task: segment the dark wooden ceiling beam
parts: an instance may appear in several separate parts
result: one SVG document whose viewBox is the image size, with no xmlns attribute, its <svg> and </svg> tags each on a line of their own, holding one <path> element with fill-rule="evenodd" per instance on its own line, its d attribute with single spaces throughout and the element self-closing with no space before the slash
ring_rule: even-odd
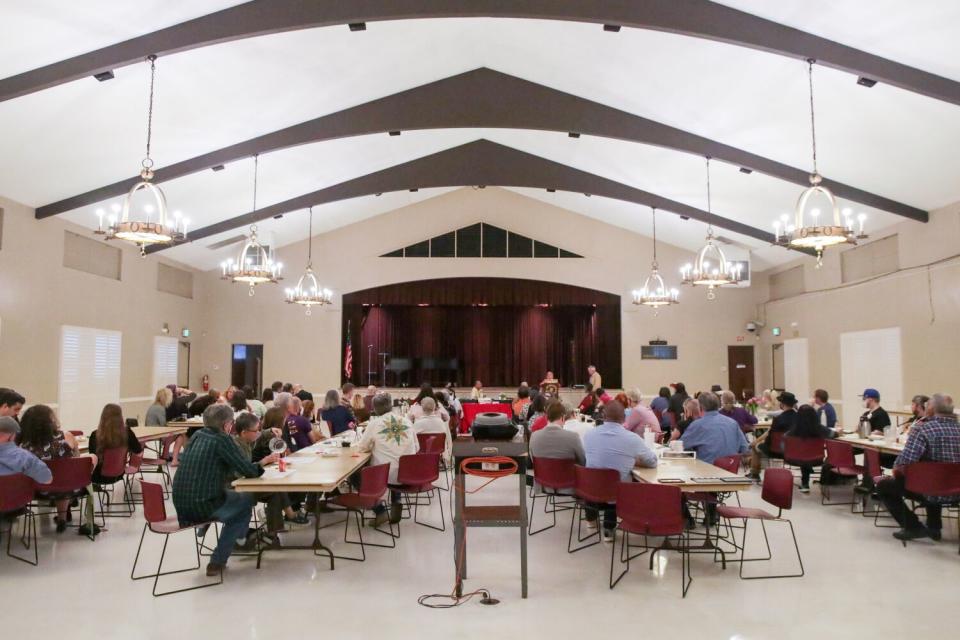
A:
<svg viewBox="0 0 960 640">
<path fill-rule="evenodd" d="M 821 37 L 706 0 L 609 0 L 597 1 L 571 0 L 364 0 L 259 0 L 242 4 L 55 63 L 0 80 L 0 102 L 144 60 L 150 54 L 162 56 L 234 40 L 289 31 L 335 25 L 392 20 L 463 17 L 529 18 L 617 25 L 674 33 L 727 43 L 799 59 L 815 58 L 823 65 L 868 78 L 943 101 L 960 104 L 960 82 L 889 60 Z"/>
<path fill-rule="evenodd" d="M 481 68 L 424 85 L 260 136 L 158 169 L 154 180 L 159 183 L 238 160 L 300 145 L 347 137 L 399 131 L 453 128 L 486 128 L 542 130 L 566 133 L 572 132 L 653 145 L 702 156 L 707 156 L 807 187 L 809 172 L 698 135 L 539 84 L 489 69 Z M 823 182 L 839 197 L 922 222 L 929 220 L 927 211 L 832 180 Z M 41 219 L 125 194 L 140 177 L 132 177 L 36 208 L 36 217 Z"/>
<path fill-rule="evenodd" d="M 500 144 L 481 139 L 330 186 L 227 219 L 190 232 L 188 239 L 192 242 L 298 210 L 353 198 L 414 189 L 473 186 L 523 187 L 581 193 L 610 198 L 674 213 L 768 243 L 774 243 L 773 234 L 740 222 L 587 172 Z M 147 249 L 148 253 L 162 251 L 169 247 L 156 246 Z"/>
</svg>

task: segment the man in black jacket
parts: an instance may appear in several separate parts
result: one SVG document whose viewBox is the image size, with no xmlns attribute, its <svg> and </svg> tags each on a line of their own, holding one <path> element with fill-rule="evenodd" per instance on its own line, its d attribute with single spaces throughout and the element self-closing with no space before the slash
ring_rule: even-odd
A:
<svg viewBox="0 0 960 640">
<path fill-rule="evenodd" d="M 762 461 L 762 456 L 777 458 L 783 458 L 783 450 L 775 450 L 770 447 L 771 434 L 780 433 L 784 435 L 796 427 L 797 415 L 796 406 L 798 401 L 793 393 L 784 390 L 778 398 L 782 412 L 774 418 L 767 433 L 755 440 L 751 446 L 753 450 L 751 462 L 751 471 L 747 476 L 759 481 Z"/>
</svg>

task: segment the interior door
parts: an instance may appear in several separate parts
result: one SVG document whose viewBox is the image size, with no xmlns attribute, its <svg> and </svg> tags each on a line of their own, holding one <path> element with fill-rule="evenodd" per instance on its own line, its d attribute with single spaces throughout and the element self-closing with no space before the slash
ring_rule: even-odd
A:
<svg viewBox="0 0 960 640">
<path fill-rule="evenodd" d="M 782 343 L 772 345 L 772 369 L 773 389 L 781 390 L 785 390 L 785 366 L 784 349 Z"/>
<path fill-rule="evenodd" d="M 742 398 L 744 389 L 755 391 L 755 377 L 754 346 L 728 346 L 728 363 L 729 389 L 734 393 L 738 400 Z"/>
</svg>

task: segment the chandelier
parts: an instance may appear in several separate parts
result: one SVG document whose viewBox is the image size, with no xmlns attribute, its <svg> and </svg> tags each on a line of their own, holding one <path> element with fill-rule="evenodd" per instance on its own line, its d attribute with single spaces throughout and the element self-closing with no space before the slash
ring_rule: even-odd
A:
<svg viewBox="0 0 960 640">
<path fill-rule="evenodd" d="M 241 250 L 236 260 L 226 260 L 221 263 L 221 278 L 236 283 L 249 284 L 249 296 L 255 295 L 255 286 L 260 284 L 275 283 L 282 279 L 282 271 L 283 265 L 275 260 L 272 254 L 260 242 L 257 235 L 257 226 L 253 224 L 250 228 L 250 235 Z M 254 155 L 254 166 L 253 213 L 256 213 L 258 163 L 258 155 Z"/>
<path fill-rule="evenodd" d="M 653 257 L 650 273 L 647 277 L 642 288 L 632 292 L 633 304 L 653 307 L 656 315 L 661 307 L 679 303 L 678 297 L 679 293 L 677 288 L 667 289 L 663 279 L 659 272 L 656 248 L 656 208 L 652 208 L 653 236 Z"/>
<path fill-rule="evenodd" d="M 811 249 L 815 251 L 817 259 L 816 267 L 821 269 L 823 250 L 827 247 L 843 244 L 856 244 L 858 240 L 868 238 L 864 231 L 865 213 L 858 214 L 859 229 L 855 231 L 851 211 L 845 208 L 843 219 L 835 196 L 828 188 L 822 185 L 822 176 L 818 173 L 816 145 L 815 118 L 812 71 L 814 60 L 808 59 L 808 75 L 812 145 L 813 172 L 809 177 L 810 186 L 802 192 L 795 207 L 794 218 L 792 225 L 787 214 L 783 214 L 779 220 L 774 221 L 775 244 L 796 249 Z M 825 200 L 828 210 L 826 218 L 822 223 L 820 219 L 821 212 L 819 208 L 810 209 L 811 224 L 807 224 L 805 218 L 808 202 L 816 196 Z"/>
<path fill-rule="evenodd" d="M 151 76 L 147 125 L 146 154 L 141 163 L 140 181 L 133 185 L 125 197 L 121 208 L 108 218 L 108 226 L 104 228 L 104 209 L 97 209 L 98 225 L 95 234 L 104 235 L 106 240 L 120 239 L 140 247 L 141 256 L 146 256 L 146 246 L 161 244 L 172 244 L 185 241 L 186 229 L 189 221 L 176 212 L 171 220 L 169 216 L 165 197 L 160 188 L 152 183 L 154 162 L 151 157 L 152 125 L 155 77 L 156 73 L 155 65 L 156 55 L 150 55 L 147 59 L 150 63 Z M 154 204 L 147 204 L 143 207 L 144 217 L 138 220 L 130 220 L 131 203 L 134 197 L 141 189 L 152 196 Z M 156 219 L 151 218 L 156 211 Z"/>
<path fill-rule="evenodd" d="M 304 274 L 300 277 L 295 287 L 286 289 L 286 302 L 292 304 L 298 304 L 306 307 L 306 315 L 311 316 L 313 306 L 317 305 L 321 306 L 332 303 L 332 292 L 328 289 L 320 287 L 312 269 L 312 207 L 309 208 L 308 262 Z"/>
<path fill-rule="evenodd" d="M 681 268 L 682 284 L 707 287 L 707 300 L 716 300 L 716 288 L 725 285 L 734 285 L 744 281 L 741 265 L 729 262 L 722 250 L 715 242 L 712 226 L 708 222 L 708 232 L 705 245 L 698 252 L 694 263 L 685 265 Z M 707 208 L 708 214 L 712 214 L 710 171 L 710 157 L 706 157 L 707 182 Z"/>
</svg>

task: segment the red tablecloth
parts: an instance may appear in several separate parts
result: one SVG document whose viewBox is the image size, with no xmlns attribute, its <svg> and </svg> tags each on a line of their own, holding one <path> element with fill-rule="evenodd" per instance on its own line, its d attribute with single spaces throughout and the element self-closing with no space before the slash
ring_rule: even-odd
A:
<svg viewBox="0 0 960 640">
<path fill-rule="evenodd" d="M 475 417 L 481 413 L 492 412 L 505 413 L 508 417 L 512 416 L 512 408 L 510 403 L 462 403 L 463 417 L 459 428 L 461 433 L 466 433 L 470 428 Z"/>
</svg>

